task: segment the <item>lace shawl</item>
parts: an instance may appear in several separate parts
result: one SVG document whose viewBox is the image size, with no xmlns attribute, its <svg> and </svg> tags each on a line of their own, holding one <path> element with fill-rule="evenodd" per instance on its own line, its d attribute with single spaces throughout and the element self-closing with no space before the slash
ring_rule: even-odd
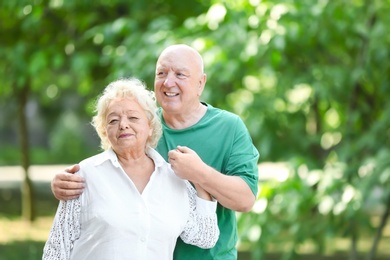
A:
<svg viewBox="0 0 390 260">
<path fill-rule="evenodd" d="M 72 250 L 74 241 L 80 237 L 80 232 L 81 228 L 80 223 L 80 219 L 81 205 L 80 198 L 66 201 L 60 201 L 48 239 L 44 247 L 42 260 L 61 260 L 70 259 L 71 250 Z"/>
<path fill-rule="evenodd" d="M 212 215 L 203 214 L 198 210 L 197 205 L 197 200 L 203 200 L 197 197 L 197 193 L 194 187 L 187 181 L 185 181 L 186 183 L 188 193 L 190 209 L 190 214 L 189 219 L 186 224 L 183 231 L 180 236 L 183 241 L 188 244 L 194 245 L 204 249 L 208 248 L 212 248 L 216 243 L 219 237 L 219 233 L 220 233 L 217 222 L 217 218 L 215 210 Z"/>
</svg>

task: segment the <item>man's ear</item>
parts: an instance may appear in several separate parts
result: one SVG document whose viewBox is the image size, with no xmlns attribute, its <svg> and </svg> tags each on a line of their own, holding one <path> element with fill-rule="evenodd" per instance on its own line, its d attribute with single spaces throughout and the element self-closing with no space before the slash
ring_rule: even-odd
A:
<svg viewBox="0 0 390 260">
<path fill-rule="evenodd" d="M 205 83 L 206 85 L 207 77 L 207 76 L 204 72 L 200 79 L 198 89 L 198 96 L 202 96 L 201 95 L 204 89 Z"/>
</svg>

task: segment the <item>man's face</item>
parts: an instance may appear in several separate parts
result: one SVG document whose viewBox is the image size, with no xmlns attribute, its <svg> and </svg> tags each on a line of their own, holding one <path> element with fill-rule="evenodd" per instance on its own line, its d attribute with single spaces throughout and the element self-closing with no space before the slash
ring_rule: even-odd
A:
<svg viewBox="0 0 390 260">
<path fill-rule="evenodd" d="M 167 51 L 164 51 L 157 61 L 154 88 L 157 101 L 166 113 L 184 113 L 190 110 L 194 106 L 198 106 L 200 101 L 199 99 L 202 92 L 204 84 L 202 71 L 196 56 L 191 52 L 185 49 L 178 48 Z"/>
</svg>

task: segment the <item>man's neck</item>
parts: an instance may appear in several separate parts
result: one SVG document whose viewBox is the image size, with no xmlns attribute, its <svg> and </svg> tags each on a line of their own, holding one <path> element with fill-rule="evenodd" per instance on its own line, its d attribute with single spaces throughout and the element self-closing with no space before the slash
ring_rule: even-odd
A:
<svg viewBox="0 0 390 260">
<path fill-rule="evenodd" d="M 162 114 L 165 122 L 170 128 L 175 129 L 184 129 L 192 126 L 199 122 L 204 115 L 206 114 L 207 110 L 207 106 L 201 103 L 199 103 L 199 105 L 195 108 L 189 112 L 185 112 L 174 114 L 170 114 L 166 112 L 163 109 L 163 114 Z"/>
</svg>

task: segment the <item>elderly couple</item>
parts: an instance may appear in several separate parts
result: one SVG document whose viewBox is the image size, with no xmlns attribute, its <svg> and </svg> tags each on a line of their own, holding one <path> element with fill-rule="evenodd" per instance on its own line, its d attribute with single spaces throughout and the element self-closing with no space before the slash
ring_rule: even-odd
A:
<svg viewBox="0 0 390 260">
<path fill-rule="evenodd" d="M 237 233 L 235 212 L 248 212 L 255 202 L 258 186 L 257 162 L 259 155 L 243 122 L 237 115 L 218 109 L 199 100 L 206 82 L 202 58 L 196 50 L 186 45 L 171 45 L 163 51 L 157 60 L 154 87 L 154 92 L 148 91 L 142 82 L 134 78 L 117 80 L 107 86 L 97 102 L 92 124 L 99 135 L 104 152 L 86 159 L 63 172 L 57 173 L 52 182 L 52 192 L 60 201 L 49 236 L 44 248 L 43 259 L 141 259 L 179 259 L 211 259 L 237 259 Z M 155 98 L 161 107 L 157 108 Z"/>
</svg>

